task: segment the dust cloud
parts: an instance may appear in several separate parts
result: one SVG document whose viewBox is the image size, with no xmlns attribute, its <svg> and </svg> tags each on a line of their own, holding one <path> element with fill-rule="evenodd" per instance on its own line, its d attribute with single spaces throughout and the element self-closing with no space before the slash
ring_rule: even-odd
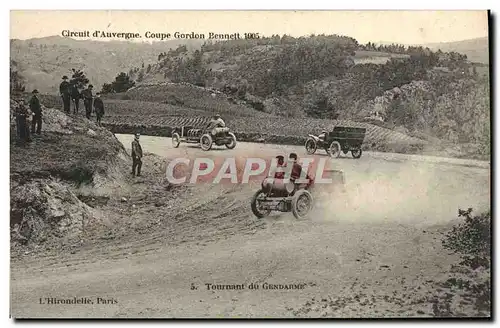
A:
<svg viewBox="0 0 500 328">
<path fill-rule="evenodd" d="M 314 220 L 323 221 L 378 222 L 408 223 L 428 225 L 445 223 L 456 218 L 459 208 L 464 209 L 470 207 L 479 210 L 489 209 L 489 176 L 485 175 L 482 180 L 465 174 L 468 168 L 452 169 L 419 163 L 398 163 L 398 165 L 391 165 L 354 172 L 350 171 L 345 172 L 345 192 L 329 192 L 332 186 L 320 186 L 322 195 L 317 198 L 315 211 L 313 215 Z"/>
</svg>

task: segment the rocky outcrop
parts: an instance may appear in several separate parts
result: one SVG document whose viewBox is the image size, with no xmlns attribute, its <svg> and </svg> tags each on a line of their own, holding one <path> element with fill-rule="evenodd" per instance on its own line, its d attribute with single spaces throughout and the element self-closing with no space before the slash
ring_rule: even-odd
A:
<svg viewBox="0 0 500 328">
<path fill-rule="evenodd" d="M 82 239 L 85 232 L 85 227 L 93 226 L 99 219 L 95 215 L 90 207 L 78 199 L 68 186 L 54 180 L 47 180 L 37 179 L 24 184 L 16 181 L 12 181 L 10 190 L 11 198 L 11 242 L 25 244 L 38 244 L 52 241 L 56 239 L 66 243 L 73 243 L 78 242 Z"/>
</svg>

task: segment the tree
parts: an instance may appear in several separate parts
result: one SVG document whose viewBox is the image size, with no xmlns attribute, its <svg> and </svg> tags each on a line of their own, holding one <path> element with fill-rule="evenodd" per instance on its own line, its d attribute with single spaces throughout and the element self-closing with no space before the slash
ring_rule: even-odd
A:
<svg viewBox="0 0 500 328">
<path fill-rule="evenodd" d="M 113 93 L 114 92 L 112 83 L 104 83 L 102 87 L 101 92 L 103 94 Z"/>
<path fill-rule="evenodd" d="M 10 92 L 13 93 L 21 93 L 25 91 L 24 79 L 19 73 L 17 70 L 17 64 L 15 61 L 11 61 L 10 64 Z"/>
<path fill-rule="evenodd" d="M 78 86 L 76 87 L 80 89 L 84 89 L 89 82 L 89 79 L 86 77 L 84 72 L 78 69 L 77 71 L 74 67 L 71 71 L 72 71 L 71 79 L 70 80 L 70 84 Z"/>
<path fill-rule="evenodd" d="M 146 71 L 146 73 L 150 73 L 152 67 L 151 64 L 148 64 Z"/>
<path fill-rule="evenodd" d="M 135 85 L 135 82 L 131 80 L 129 75 L 123 72 L 120 73 L 120 74 L 116 76 L 115 81 L 114 81 L 110 84 L 105 83 L 102 89 L 102 93 L 107 93 L 114 92 L 118 93 L 125 92 L 129 89 Z"/>
</svg>

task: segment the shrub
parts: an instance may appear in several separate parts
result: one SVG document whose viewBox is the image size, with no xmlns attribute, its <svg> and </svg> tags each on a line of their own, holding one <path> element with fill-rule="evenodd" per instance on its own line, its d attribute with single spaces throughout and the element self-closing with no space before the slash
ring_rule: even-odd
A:
<svg viewBox="0 0 500 328">
<path fill-rule="evenodd" d="M 446 248 L 461 254 L 464 258 L 485 258 L 489 261 L 491 246 L 491 232 L 490 211 L 473 217 L 472 212 L 472 208 L 465 210 L 459 210 L 459 217 L 465 217 L 464 221 L 457 225 L 448 233 L 443 241 L 443 246 Z"/>
</svg>

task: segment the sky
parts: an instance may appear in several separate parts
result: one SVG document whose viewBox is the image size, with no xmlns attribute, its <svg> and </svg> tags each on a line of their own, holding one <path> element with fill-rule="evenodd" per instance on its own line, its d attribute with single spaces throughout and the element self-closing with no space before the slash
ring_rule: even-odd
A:
<svg viewBox="0 0 500 328">
<path fill-rule="evenodd" d="M 142 36 L 141 41 L 146 41 L 145 33 L 147 32 L 171 34 L 172 40 L 174 32 L 188 33 L 193 32 L 206 35 L 210 32 L 219 33 L 260 33 L 268 36 L 273 34 L 297 36 L 315 34 L 339 34 L 353 37 L 361 43 L 372 42 L 392 42 L 404 44 L 418 44 L 457 41 L 488 36 L 488 20 L 486 11 L 295 11 L 160 11 L 156 10 L 140 11 L 107 11 L 103 10 L 87 11 L 10 11 L 10 38 L 22 39 L 37 38 L 62 34 L 62 30 L 79 31 L 100 31 L 138 33 Z M 160 41 L 154 39 L 148 41 Z M 79 39 L 90 39 L 84 37 Z"/>
</svg>

